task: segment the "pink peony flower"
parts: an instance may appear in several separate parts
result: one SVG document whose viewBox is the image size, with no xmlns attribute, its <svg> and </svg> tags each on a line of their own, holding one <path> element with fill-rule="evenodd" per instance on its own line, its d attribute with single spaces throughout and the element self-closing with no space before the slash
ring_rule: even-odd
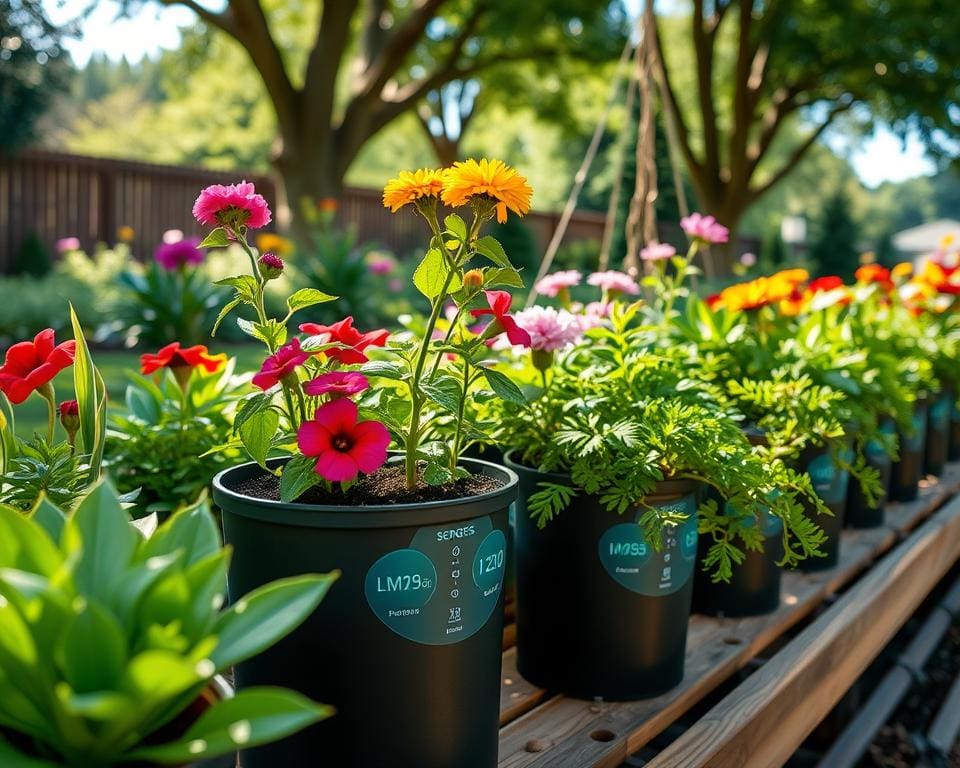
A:
<svg viewBox="0 0 960 768">
<path fill-rule="evenodd" d="M 653 241 L 648 246 L 641 250 L 640 255 L 642 260 L 649 261 L 657 261 L 672 258 L 676 253 L 676 249 L 670 244 Z"/>
<path fill-rule="evenodd" d="M 385 426 L 377 421 L 357 421 L 358 411 L 356 404 L 348 399 L 337 399 L 321 405 L 317 410 L 313 420 L 305 422 L 300 426 L 297 436 L 298 445 L 304 456 L 317 457 L 315 472 L 330 482 L 347 482 L 355 480 L 359 472 L 374 473 L 386 462 L 390 436 Z"/>
<path fill-rule="evenodd" d="M 369 383 L 366 377 L 358 372 L 332 371 L 323 374 L 303 385 L 303 391 L 308 395 L 317 396 L 327 394 L 337 397 L 347 396 L 359 393 L 369 388 Z"/>
<path fill-rule="evenodd" d="M 289 343 L 283 346 L 274 354 L 266 358 L 260 370 L 252 379 L 252 384 L 265 391 L 270 389 L 282 380 L 294 373 L 297 367 L 301 366 L 310 357 L 310 353 L 301 351 L 299 338 L 293 338 Z"/>
<path fill-rule="evenodd" d="M 529 334 L 523 329 L 519 327 L 516 321 L 509 313 L 512 302 L 512 296 L 507 291 L 484 291 L 490 309 L 471 310 L 471 314 L 475 319 L 489 314 L 493 318 L 485 330 L 483 335 L 489 340 L 505 332 L 511 344 L 529 347 L 531 342 Z"/>
<path fill-rule="evenodd" d="M 612 306 L 610 302 L 597 301 L 589 303 L 584 309 L 580 319 L 581 325 L 584 331 L 602 325 L 610 316 Z"/>
<path fill-rule="evenodd" d="M 166 270 L 173 271 L 186 266 L 201 264 L 204 260 L 204 253 L 198 247 L 200 240 L 196 236 L 169 243 L 165 242 L 160 244 L 155 251 L 155 260 Z"/>
<path fill-rule="evenodd" d="M 640 293 L 640 287 L 630 276 L 622 272 L 610 270 L 611 271 L 595 272 L 589 276 L 587 282 L 591 285 L 599 287 L 609 294 L 614 296 L 621 294 L 635 295 Z"/>
<path fill-rule="evenodd" d="M 534 306 L 516 314 L 515 318 L 518 325 L 530 335 L 530 348 L 534 350 L 555 351 L 563 348 L 575 342 L 582 336 L 583 330 L 580 318 L 563 309 L 558 310 L 552 307 Z"/>
<path fill-rule="evenodd" d="M 80 250 L 81 244 L 77 237 L 65 237 L 56 241 L 56 249 L 58 253 L 67 253 L 65 252 Z"/>
<path fill-rule="evenodd" d="M 579 285 L 582 280 L 582 274 L 576 270 L 567 270 L 553 273 L 546 276 L 536 283 L 535 290 L 540 294 L 547 297 L 554 298 L 564 290 Z"/>
<path fill-rule="evenodd" d="M 201 192 L 193 207 L 193 214 L 200 223 L 213 226 L 227 226 L 235 230 L 243 226 L 252 229 L 260 228 L 271 222 L 271 212 L 265 199 L 255 192 L 253 183 L 243 181 L 234 185 L 211 185 Z"/>
<path fill-rule="evenodd" d="M 727 243 L 729 236 L 729 230 L 718 222 L 713 216 L 704 216 L 699 213 L 694 213 L 681 219 L 681 227 L 690 238 L 698 240 L 708 244 L 715 243 Z"/>
</svg>

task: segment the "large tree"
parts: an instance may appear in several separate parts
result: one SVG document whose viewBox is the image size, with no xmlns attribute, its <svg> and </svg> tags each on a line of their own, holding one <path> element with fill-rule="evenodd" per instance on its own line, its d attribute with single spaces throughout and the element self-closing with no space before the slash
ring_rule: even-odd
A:
<svg viewBox="0 0 960 768">
<path fill-rule="evenodd" d="M 677 18 L 657 19 L 648 0 L 646 24 L 658 55 L 657 74 L 665 108 L 675 121 L 679 147 L 702 207 L 735 230 L 747 208 L 782 180 L 799 164 L 809 150 L 841 116 L 885 120 L 899 131 L 918 130 L 933 152 L 950 151 L 943 133 L 956 135 L 960 120 L 960 36 L 955 35 L 957 0 L 775 0 L 694 0 L 687 28 L 664 44 L 664 30 L 673 31 Z M 806 131 L 800 136 L 795 129 L 799 123 Z"/>
<path fill-rule="evenodd" d="M 228 0 L 222 11 L 212 10 L 196 0 L 159 0 L 165 5 L 181 5 L 190 8 L 206 23 L 232 36 L 245 50 L 264 83 L 276 115 L 280 142 L 274 160 L 293 211 L 301 197 L 339 197 L 345 174 L 366 142 L 398 117 L 416 108 L 427 95 L 453 82 L 468 80 L 493 67 L 512 61 L 547 59 L 570 47 L 570 40 L 579 37 L 583 29 L 605 19 L 618 28 L 622 21 L 619 4 L 592 0 L 447 0 L 329 0 L 303 6 L 315 19 L 306 57 L 290 56 L 286 43 L 276 33 L 268 0 Z M 285 3 L 276 3 L 275 14 L 291 13 Z M 145 0 L 127 0 L 128 7 Z"/>
</svg>

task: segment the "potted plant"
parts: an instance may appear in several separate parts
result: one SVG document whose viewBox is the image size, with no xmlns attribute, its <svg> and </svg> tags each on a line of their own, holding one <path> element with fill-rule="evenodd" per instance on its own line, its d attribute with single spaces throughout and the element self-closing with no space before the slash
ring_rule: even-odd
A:
<svg viewBox="0 0 960 768">
<path fill-rule="evenodd" d="M 184 766 L 288 735 L 328 717 L 333 711 L 289 690 L 256 687 L 224 699 L 216 675 L 270 646 L 312 614 L 337 574 L 305 575 L 263 586 L 222 611 L 230 551 L 221 548 L 215 525 L 205 502 L 181 510 L 152 532 L 149 525 L 134 527 L 109 482 L 95 485 L 68 516 L 43 496 L 28 513 L 0 504 L 0 765 L 22 768 L 107 768 L 111 766 Z"/>
<path fill-rule="evenodd" d="M 238 407 L 231 444 L 243 446 L 254 461 L 220 473 L 214 480 L 214 498 L 222 509 L 225 538 L 237 551 L 230 574 L 230 589 L 244 591 L 281 576 L 335 567 L 343 570 L 339 586 L 314 617 L 273 650 L 236 668 L 239 687 L 266 682 L 287 685 L 337 706 L 338 716 L 314 730 L 243 757 L 247 767 L 308 764 L 321 752 L 333 764 L 367 768 L 389 762 L 400 768 L 491 768 L 497 761 L 504 573 L 507 559 L 507 510 L 517 493 L 514 473 L 484 461 L 463 458 L 461 451 L 477 430 L 468 405 L 478 392 L 522 402 L 522 392 L 504 375 L 488 366 L 488 342 L 503 334 L 522 344 L 529 340 L 510 315 L 511 294 L 499 288 L 523 285 L 499 243 L 481 232 L 486 222 L 529 211 L 531 189 L 519 174 L 499 161 L 467 161 L 446 169 L 402 173 L 384 189 L 384 205 L 396 212 L 409 206 L 429 227 L 429 246 L 412 277 L 430 312 L 414 329 L 392 337 L 384 330 L 360 332 L 350 316 L 330 325 L 300 322 L 301 336 L 288 337 L 287 325 L 294 314 L 335 298 L 311 287 L 288 296 L 286 317 L 268 318 L 264 308 L 264 289 L 285 267 L 274 254 L 256 254 L 247 241 L 248 233 L 270 220 L 269 207 L 249 183 L 203 190 L 193 211 L 202 223 L 213 226 L 205 247 L 237 243 L 249 258 L 250 272 L 224 280 L 237 292 L 220 317 L 243 305 L 253 310 L 254 319 L 238 318 L 240 328 L 266 345 L 267 357 L 252 384 L 261 390 Z M 440 220 L 439 203 L 470 211 L 469 223 L 454 212 Z M 303 662 L 310 657 L 326 659 L 323 671 Z"/>
</svg>

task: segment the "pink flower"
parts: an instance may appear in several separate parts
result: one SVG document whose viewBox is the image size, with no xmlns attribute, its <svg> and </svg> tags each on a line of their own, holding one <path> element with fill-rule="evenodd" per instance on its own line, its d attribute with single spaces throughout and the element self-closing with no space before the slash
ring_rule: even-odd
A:
<svg viewBox="0 0 960 768">
<path fill-rule="evenodd" d="M 534 306 L 516 314 L 515 318 L 518 325 L 529 334 L 531 340 L 530 348 L 535 350 L 554 351 L 561 349 L 575 342 L 582 336 L 583 328 L 578 317 L 563 309 L 558 310 L 552 307 Z"/>
<path fill-rule="evenodd" d="M 514 345 L 530 346 L 531 340 L 529 334 L 523 329 L 518 326 L 514 318 L 508 314 L 512 303 L 512 296 L 507 291 L 484 291 L 490 308 L 488 309 L 471 310 L 471 314 L 475 319 L 490 314 L 493 318 L 482 335 L 489 340 L 502 333 L 506 333 L 508 340 Z"/>
<path fill-rule="evenodd" d="M 356 404 L 348 399 L 337 399 L 321 405 L 317 410 L 313 420 L 305 422 L 300 426 L 297 436 L 298 445 L 304 456 L 317 457 L 315 472 L 330 482 L 347 482 L 355 480 L 359 472 L 374 473 L 386 462 L 390 436 L 385 426 L 377 421 L 357 421 L 358 411 Z"/>
<path fill-rule="evenodd" d="M 172 244 L 183 240 L 184 236 L 183 230 L 175 229 L 169 229 L 164 232 L 162 236 L 162 242 L 166 244 Z"/>
<path fill-rule="evenodd" d="M 715 243 L 727 243 L 729 236 L 729 230 L 718 222 L 713 216 L 704 216 L 699 213 L 694 213 L 681 219 L 681 227 L 690 238 L 698 240 L 708 244 Z"/>
<path fill-rule="evenodd" d="M 385 275 L 391 273 L 394 268 L 394 264 L 392 260 L 385 258 L 375 258 L 369 262 L 370 271 L 374 274 L 379 275 Z"/>
<path fill-rule="evenodd" d="M 640 293 L 640 287 L 630 276 L 622 272 L 610 270 L 612 271 L 596 272 L 589 276 L 587 282 L 591 285 L 602 288 L 608 295 L 615 296 L 621 294 L 635 295 Z"/>
<path fill-rule="evenodd" d="M 273 253 L 265 253 L 259 257 L 257 262 L 260 275 L 266 280 L 271 280 L 280 277 L 284 269 L 284 261 Z"/>
<path fill-rule="evenodd" d="M 302 332 L 317 336 L 325 336 L 327 342 L 341 344 L 343 348 L 332 348 L 324 350 L 324 355 L 345 365 L 357 364 L 367 362 L 368 358 L 363 352 L 370 346 L 383 347 L 389 337 L 389 331 L 383 329 L 362 333 L 353 326 L 353 317 L 349 316 L 344 319 L 330 326 L 325 326 L 314 323 L 305 323 L 298 326 Z"/>
<path fill-rule="evenodd" d="M 260 228 L 271 222 L 271 212 L 265 199 L 255 192 L 253 183 L 243 181 L 234 185 L 211 185 L 201 192 L 193 207 L 193 214 L 200 223 L 213 226 L 227 226 L 235 230 L 243 226 L 252 229 Z"/>
<path fill-rule="evenodd" d="M 584 309 L 583 314 L 580 318 L 581 326 L 585 330 L 603 325 L 604 321 L 610 317 L 612 306 L 610 302 L 597 301 L 589 303 Z"/>
<path fill-rule="evenodd" d="M 555 298 L 564 290 L 579 285 L 582 280 L 582 274 L 576 270 L 567 270 L 553 273 L 546 276 L 536 283 L 535 288 L 536 292 L 546 297 Z"/>
<path fill-rule="evenodd" d="M 363 391 L 369 388 L 369 383 L 366 377 L 358 372 L 332 371 L 323 374 L 303 385 L 303 391 L 308 395 L 317 396 L 327 394 L 337 397 L 349 396 Z"/>
<path fill-rule="evenodd" d="M 269 389 L 290 375 L 310 357 L 310 353 L 301 351 L 299 338 L 293 338 L 290 343 L 283 346 L 274 354 L 266 358 L 260 370 L 252 379 L 253 385 L 265 391 Z"/>
<path fill-rule="evenodd" d="M 744 266 L 749 268 L 755 266 L 757 263 L 757 256 L 750 252 L 744 252 L 740 257 L 740 263 Z"/>
<path fill-rule="evenodd" d="M 670 244 L 653 241 L 648 246 L 641 250 L 640 255 L 642 260 L 649 261 L 657 261 L 672 258 L 676 253 L 676 249 Z"/>
<path fill-rule="evenodd" d="M 173 271 L 185 266 L 201 264 L 204 260 L 204 253 L 198 247 L 200 240 L 195 237 L 191 237 L 173 242 L 160 244 L 155 251 L 155 259 L 163 268 L 169 271 Z"/>
<path fill-rule="evenodd" d="M 58 253 L 67 253 L 65 252 L 80 250 L 81 244 L 77 237 L 65 237 L 56 241 L 56 249 Z"/>
</svg>

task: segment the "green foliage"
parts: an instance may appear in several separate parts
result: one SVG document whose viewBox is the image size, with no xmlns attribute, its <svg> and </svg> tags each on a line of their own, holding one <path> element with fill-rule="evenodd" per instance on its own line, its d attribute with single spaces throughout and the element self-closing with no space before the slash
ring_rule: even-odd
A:
<svg viewBox="0 0 960 768">
<path fill-rule="evenodd" d="M 0 505 L 0 705 L 0 752 L 4 765 L 61 765 L 79 768 L 105 768 L 141 762 L 176 765 L 279 739 L 332 714 L 330 709 L 282 689 L 250 688 L 228 700 L 210 702 L 208 691 L 215 674 L 266 649 L 298 626 L 313 612 L 338 574 L 307 575 L 271 583 L 238 600 L 229 610 L 222 612 L 230 550 L 221 550 L 216 526 L 205 503 L 181 509 L 148 538 L 131 525 L 111 485 L 103 483 L 93 488 L 69 518 L 43 498 L 28 516 Z M 162 730 L 199 700 L 205 701 L 203 713 L 183 729 Z"/>
<path fill-rule="evenodd" d="M 810 249 L 810 257 L 817 265 L 820 275 L 852 275 L 858 266 L 860 250 L 858 246 L 859 229 L 851 214 L 849 201 L 843 190 L 838 190 L 824 201 L 817 227 L 817 233 Z"/>
<path fill-rule="evenodd" d="M 503 244 L 503 250 L 510 254 L 512 262 L 525 278 L 528 283 L 532 281 L 540 266 L 541 250 L 531 229 L 518 217 L 510 216 L 505 223 L 501 224 L 494 222 L 490 227 L 490 232 L 497 240 Z M 546 247 L 545 242 L 542 247 Z"/>
<path fill-rule="evenodd" d="M 138 491 L 137 508 L 146 512 L 168 513 L 199 496 L 217 472 L 236 461 L 240 454 L 235 448 L 209 454 L 232 429 L 232 411 L 246 388 L 247 378 L 234 375 L 235 361 L 231 360 L 222 372 L 210 375 L 197 368 L 188 380 L 186 390 L 182 391 L 173 374 L 166 372 L 158 380 L 130 373 L 125 397 L 126 413 L 113 412 L 107 442 L 108 472 L 122 493 Z"/>
<path fill-rule="evenodd" d="M 89 468 L 65 441 L 51 444 L 39 435 L 28 441 L 20 441 L 17 445 L 16 454 L 9 459 L 7 469 L 0 478 L 0 501 L 23 510 L 29 510 L 41 495 L 45 495 L 59 506 L 69 509 L 90 484 Z"/>
<path fill-rule="evenodd" d="M 41 278 L 50 273 L 52 267 L 50 254 L 36 233 L 32 232 L 21 242 L 15 256 L 12 270 L 14 275 L 28 275 Z"/>
</svg>

